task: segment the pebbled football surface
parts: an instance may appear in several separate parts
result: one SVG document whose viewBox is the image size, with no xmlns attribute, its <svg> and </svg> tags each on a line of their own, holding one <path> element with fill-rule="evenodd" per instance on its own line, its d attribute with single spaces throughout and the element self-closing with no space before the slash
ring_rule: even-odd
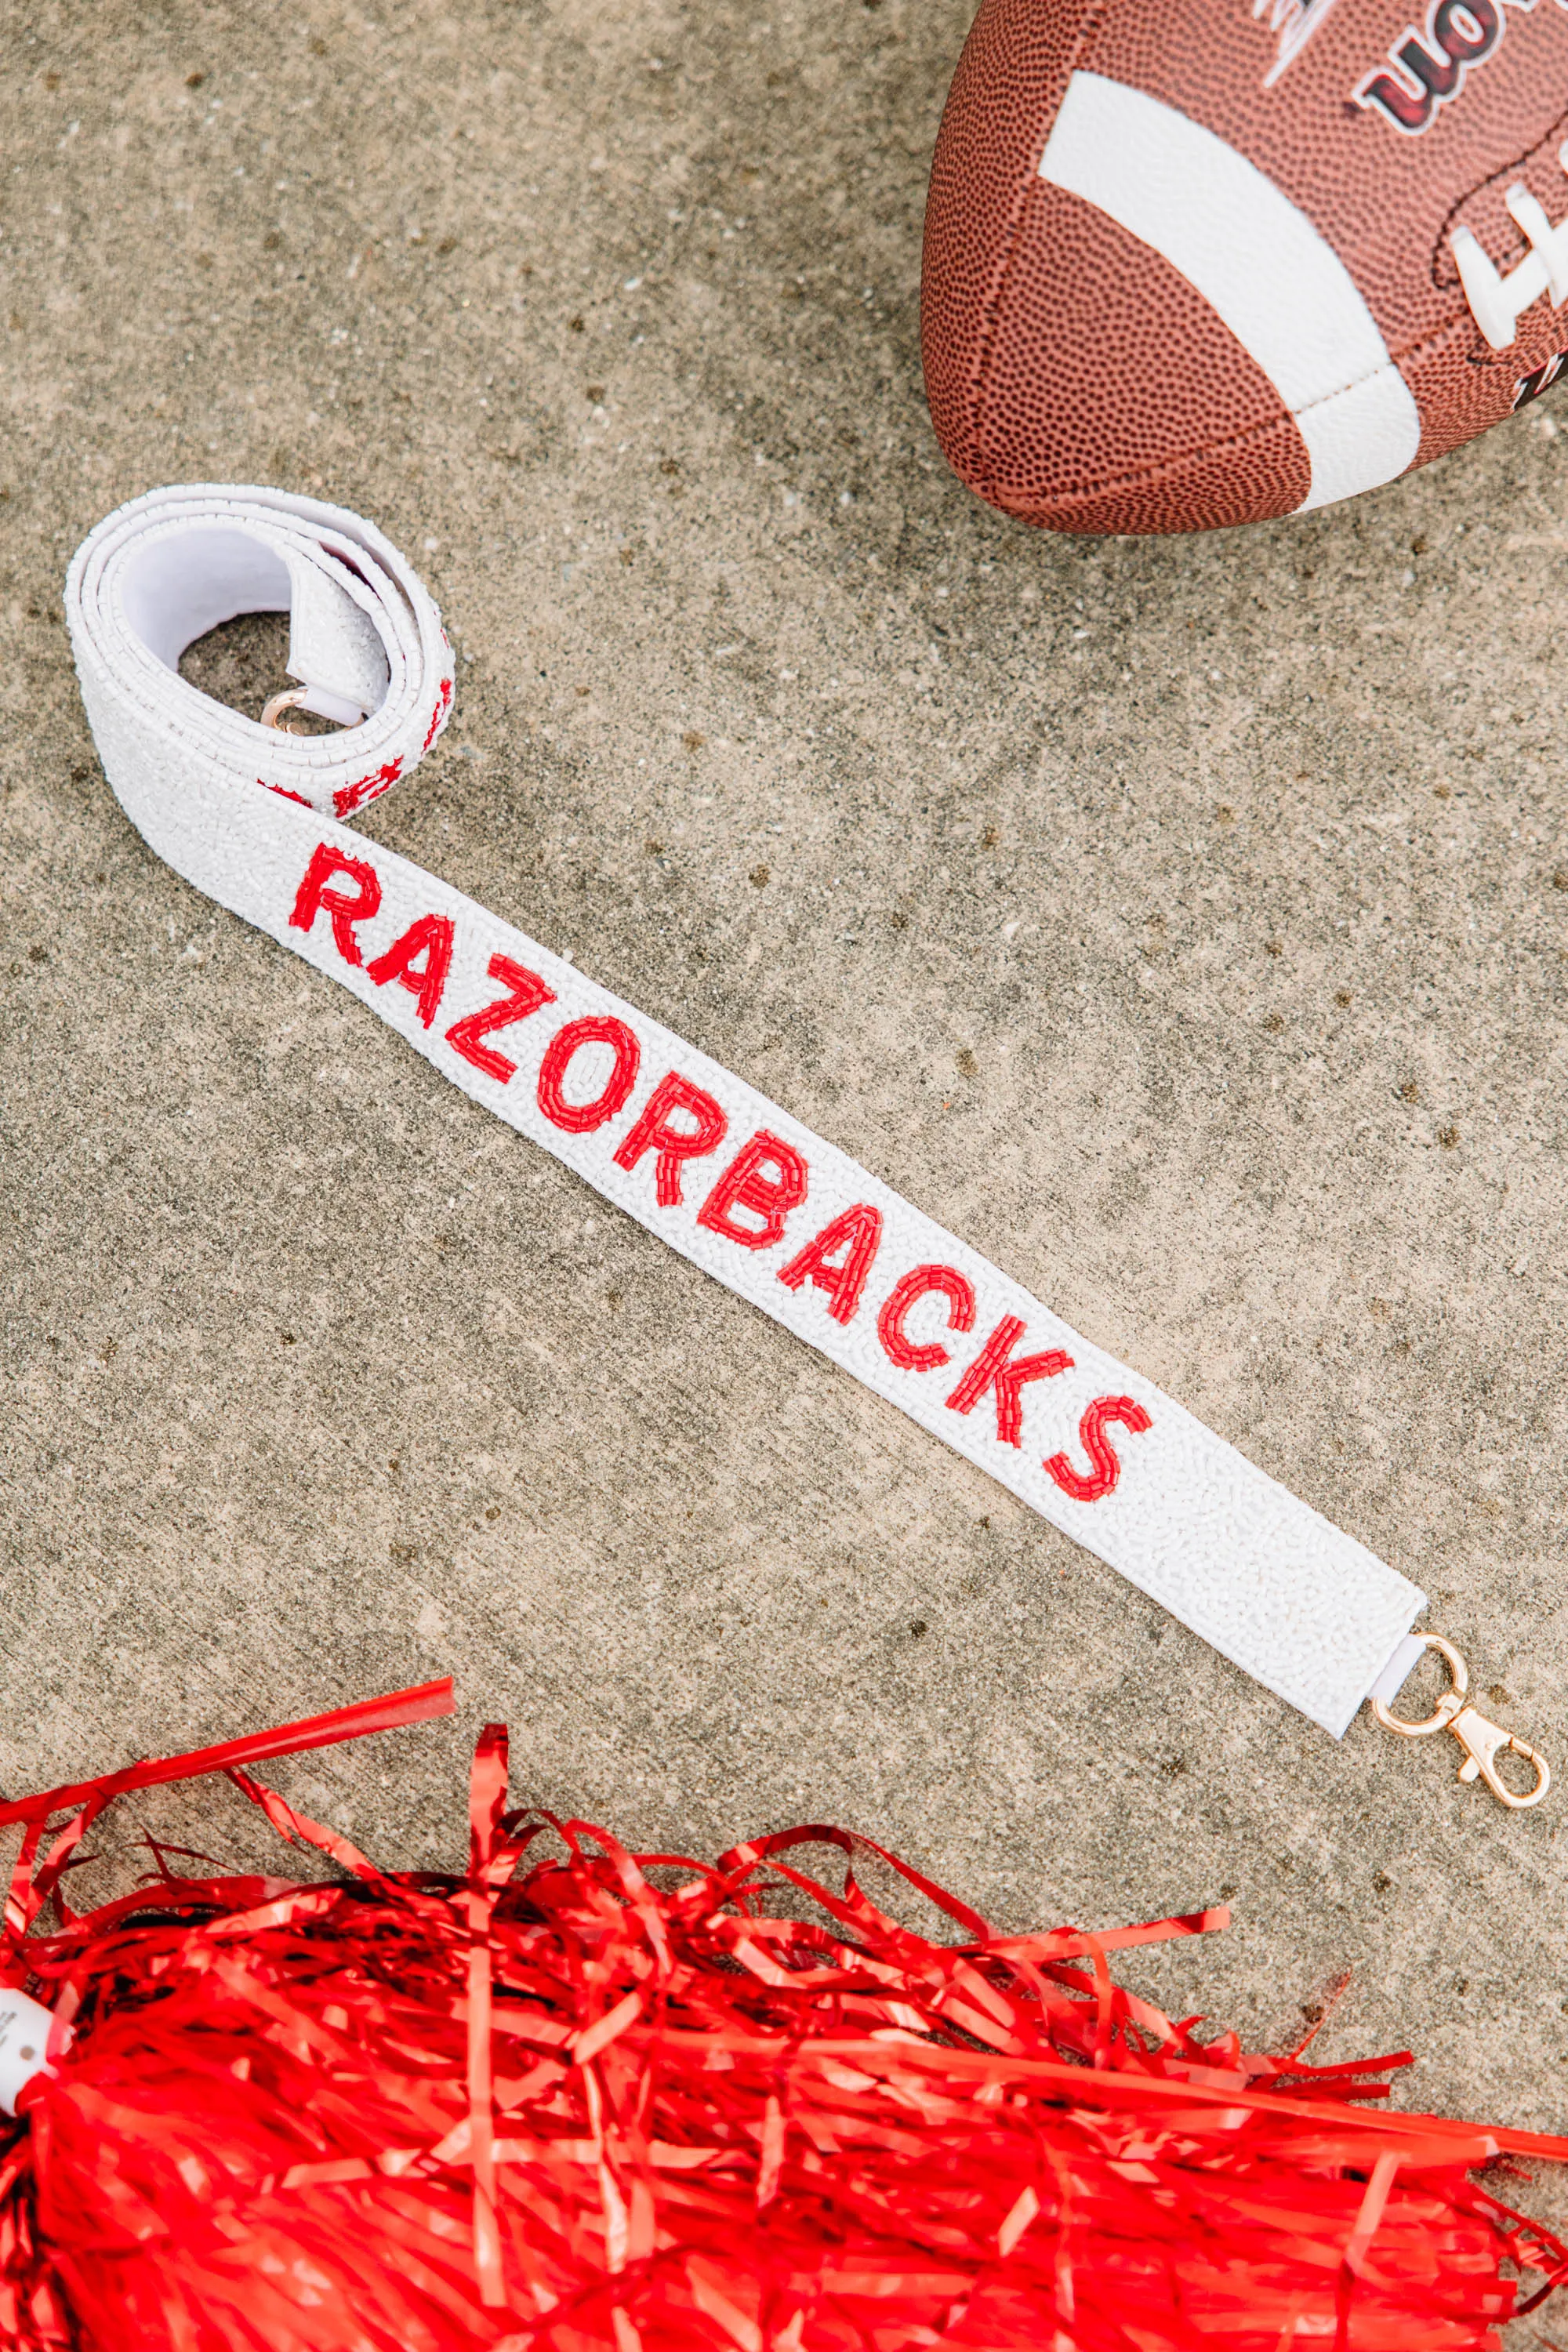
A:
<svg viewBox="0 0 1568 2352">
<path fill-rule="evenodd" d="M 1034 524 L 1087 533 L 1205 530 L 1286 514 L 1371 488 L 1468 440 L 1534 395 L 1568 346 L 1568 248 L 1558 260 L 1553 233 L 1568 216 L 1568 11 L 1552 0 L 1435 0 L 1425 14 L 1398 0 L 1205 0 L 1180 11 L 1155 0 L 984 0 L 952 85 L 935 155 L 925 230 L 921 339 L 931 416 L 949 462 L 981 497 Z"/>
</svg>

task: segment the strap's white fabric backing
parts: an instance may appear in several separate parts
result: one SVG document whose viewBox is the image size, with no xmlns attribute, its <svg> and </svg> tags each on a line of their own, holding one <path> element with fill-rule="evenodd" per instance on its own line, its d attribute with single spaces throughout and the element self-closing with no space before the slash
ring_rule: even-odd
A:
<svg viewBox="0 0 1568 2352">
<path fill-rule="evenodd" d="M 1421 1591 L 1244 1458 L 1161 1391 L 1080 1337 L 1022 1286 L 737 1077 L 455 889 L 338 823 L 415 766 L 451 709 L 452 657 L 435 606 L 407 562 L 373 528 L 341 509 L 269 490 L 195 486 L 156 491 L 122 508 L 96 528 L 70 565 L 66 606 L 85 704 L 107 775 L 132 824 L 180 876 L 348 988 L 469 1096 L 552 1154 L 671 1246 L 909 1414 L 1152 1596 L 1243 1669 L 1338 1736 L 1426 1605 Z M 241 717 L 180 679 L 175 665 L 186 643 L 239 612 L 290 609 L 290 670 L 326 715 L 363 721 L 335 736 L 295 739 Z"/>
</svg>

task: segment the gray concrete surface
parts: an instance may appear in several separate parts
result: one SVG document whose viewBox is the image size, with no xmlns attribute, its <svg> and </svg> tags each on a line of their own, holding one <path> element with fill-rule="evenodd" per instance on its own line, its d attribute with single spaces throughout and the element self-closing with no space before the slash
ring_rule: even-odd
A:
<svg viewBox="0 0 1568 2352">
<path fill-rule="evenodd" d="M 676 1259 L 453 1092 L 350 1002 L 180 884 L 126 827 L 91 756 L 58 606 L 68 555 L 101 511 L 159 481 L 205 477 L 325 488 L 426 557 L 461 657 L 458 717 L 439 754 L 365 826 L 534 932 L 842 1142 L 1428 1589 L 1502 1715 L 1565 1767 L 1563 1111 L 1568 886 L 1561 717 L 1568 449 L 1549 400 L 1485 443 L 1347 510 L 1186 544 L 1050 541 L 983 509 L 944 471 L 920 396 L 916 305 L 924 173 L 967 0 L 608 5 L 565 0 L 269 10 L 169 4 L 6 10 L 0 165 L 5 436 L 0 448 L 0 939 L 5 1176 L 3 1784 L 14 1790 L 453 1671 L 460 1723 L 279 1769 L 279 1780 L 393 1861 L 457 1853 L 463 1746 L 483 1715 L 509 1717 L 521 1783 L 642 1841 L 699 1848 L 804 1816 L 858 1825 L 1009 1923 L 1116 1921 L 1230 1896 L 1233 1933 L 1128 1969 L 1147 1991 L 1279 2042 L 1350 1967 L 1326 2050 L 1419 2049 L 1406 2098 L 1546 2127 L 1568 2121 L 1561 1797 L 1523 1818 L 1453 1782 L 1455 1756 L 1394 1744 L 1363 1720 L 1336 1747 L 924 1435 Z M 266 623 L 197 657 L 238 701 L 279 682 Z"/>
</svg>

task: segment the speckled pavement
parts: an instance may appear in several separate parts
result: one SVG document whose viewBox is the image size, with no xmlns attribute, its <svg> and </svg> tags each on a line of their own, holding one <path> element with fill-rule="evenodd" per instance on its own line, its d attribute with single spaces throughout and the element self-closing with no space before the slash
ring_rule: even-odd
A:
<svg viewBox="0 0 1568 2352">
<path fill-rule="evenodd" d="M 458 1852 L 463 1748 L 482 1717 L 507 1716 L 521 1788 L 652 1843 L 705 1849 L 801 1817 L 861 1827 L 1007 1923 L 1109 1922 L 1230 1899 L 1230 1935 L 1126 1964 L 1139 1988 L 1277 2046 L 1352 1971 L 1319 2047 L 1422 2053 L 1403 2098 L 1546 2128 L 1568 2124 L 1561 1823 L 1568 1818 L 1563 1247 L 1568 856 L 1560 744 L 1568 452 L 1550 396 L 1491 438 L 1349 509 L 1186 542 L 1052 541 L 981 508 L 942 465 L 919 388 L 917 307 L 922 186 L 964 1 L 587 8 L 574 0 L 273 12 L 174 0 L 157 9 L 10 11 L 0 153 L 0 1139 L 5 1248 L 1 1784 L 12 1791 L 451 1671 L 459 1721 L 277 1769 L 279 1782 L 394 1863 Z M 204 478 L 316 487 L 376 520 L 420 561 L 460 652 L 458 719 L 434 759 L 362 821 L 788 1104 L 1428 1590 L 1494 1711 L 1565 1767 L 1563 1793 L 1522 1817 L 1454 1782 L 1452 1743 L 1395 1744 L 1363 1717 L 1336 1746 L 891 1410 L 684 1265 L 447 1087 L 360 1009 L 159 866 L 108 793 L 77 701 L 58 602 L 66 560 L 103 510 L 157 482 Z M 281 677 L 276 623 L 198 648 L 189 674 L 252 710 Z"/>
</svg>

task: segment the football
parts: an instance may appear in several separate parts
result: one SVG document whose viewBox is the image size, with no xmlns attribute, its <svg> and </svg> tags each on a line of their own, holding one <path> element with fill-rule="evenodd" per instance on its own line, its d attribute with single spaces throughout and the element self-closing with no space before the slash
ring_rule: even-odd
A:
<svg viewBox="0 0 1568 2352">
<path fill-rule="evenodd" d="M 1137 534 L 1211 529 L 1310 510 L 1387 483 L 1506 418 L 1555 379 L 1568 343 L 1568 0 L 983 0 L 951 89 L 935 155 L 925 229 L 921 334 L 930 412 L 947 459 L 973 491 L 1016 517 L 1061 531 Z"/>
</svg>

